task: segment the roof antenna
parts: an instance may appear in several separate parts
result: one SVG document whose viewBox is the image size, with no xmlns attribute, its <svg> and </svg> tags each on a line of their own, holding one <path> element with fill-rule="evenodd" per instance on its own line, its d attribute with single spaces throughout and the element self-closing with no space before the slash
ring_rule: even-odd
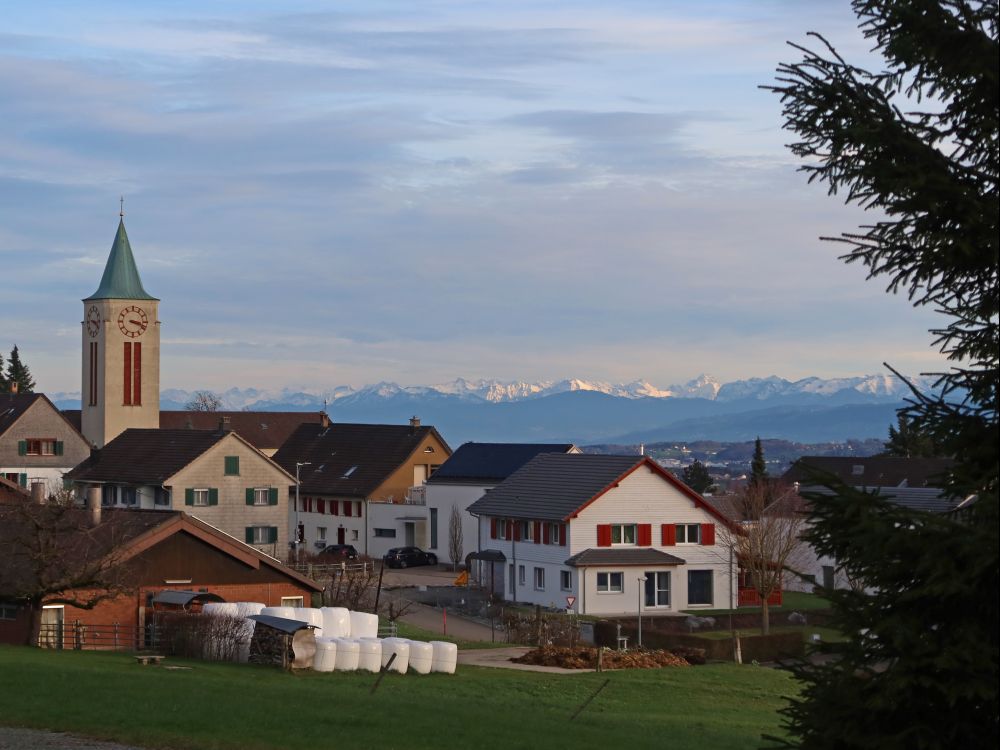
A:
<svg viewBox="0 0 1000 750">
<path fill-rule="evenodd" d="M 124 200 L 123 196 L 124 195 L 120 196 L 120 217 L 122 218 L 124 217 L 124 213 L 123 206 Z"/>
</svg>

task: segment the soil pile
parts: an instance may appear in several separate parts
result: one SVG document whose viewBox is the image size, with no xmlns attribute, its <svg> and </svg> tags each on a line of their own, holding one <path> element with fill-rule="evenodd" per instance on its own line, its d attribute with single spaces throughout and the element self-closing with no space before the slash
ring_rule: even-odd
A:
<svg viewBox="0 0 1000 750">
<path fill-rule="evenodd" d="M 511 660 L 517 663 L 557 667 L 572 669 L 594 669 L 597 665 L 597 648 L 577 647 L 573 648 L 552 646 L 544 646 L 535 649 L 520 657 Z M 643 650 L 621 651 L 605 650 L 602 662 L 604 669 L 612 669 L 679 667 L 691 666 L 687 660 L 669 651 L 663 650 Z"/>
</svg>

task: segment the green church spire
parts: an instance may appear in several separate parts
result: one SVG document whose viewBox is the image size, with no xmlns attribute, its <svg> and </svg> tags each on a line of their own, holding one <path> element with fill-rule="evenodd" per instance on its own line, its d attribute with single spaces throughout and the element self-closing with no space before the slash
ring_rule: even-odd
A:
<svg viewBox="0 0 1000 750">
<path fill-rule="evenodd" d="M 158 299 L 148 294 L 143 287 L 126 232 L 123 219 L 121 218 L 113 245 L 99 287 L 96 292 L 84 300 L 111 299 L 136 299 L 153 300 Z"/>
</svg>

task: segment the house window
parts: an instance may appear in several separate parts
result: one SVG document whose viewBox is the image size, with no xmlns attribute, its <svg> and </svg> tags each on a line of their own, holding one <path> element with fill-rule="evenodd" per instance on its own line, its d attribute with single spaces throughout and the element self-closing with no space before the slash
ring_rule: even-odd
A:
<svg viewBox="0 0 1000 750">
<path fill-rule="evenodd" d="M 133 506 L 137 505 L 137 491 L 135 487 L 126 487 L 122 486 L 119 491 L 119 503 L 126 506 Z"/>
<path fill-rule="evenodd" d="M 535 521 L 520 521 L 521 527 L 521 539 L 525 541 L 532 541 L 534 538 L 534 533 Z"/>
<path fill-rule="evenodd" d="M 637 528 L 636 524 L 611 524 L 611 540 L 613 545 L 635 545 L 637 536 Z"/>
<path fill-rule="evenodd" d="M 280 602 L 280 606 L 291 607 L 302 607 L 304 602 L 304 597 L 300 596 L 294 597 L 281 597 Z"/>
<path fill-rule="evenodd" d="M 384 538 L 395 538 L 397 534 L 396 533 L 396 529 L 392 528 L 373 528 L 373 532 L 375 537 Z"/>
<path fill-rule="evenodd" d="M 169 491 L 162 487 L 156 487 L 154 490 L 154 505 L 159 506 L 170 506 L 170 495 Z"/>
<path fill-rule="evenodd" d="M 701 528 L 700 524 L 676 524 L 676 544 L 699 544 L 701 541 Z"/>
<path fill-rule="evenodd" d="M 433 550 L 438 548 L 438 508 L 429 508 L 430 539 L 429 548 Z"/>
<path fill-rule="evenodd" d="M 256 506 L 264 506 L 269 505 L 269 497 L 270 495 L 269 488 L 254 488 L 253 503 Z"/>
<path fill-rule="evenodd" d="M 566 591 L 572 591 L 572 572 L 563 570 L 564 571 L 560 571 L 560 586 L 561 590 Z"/>
<path fill-rule="evenodd" d="M 224 459 L 224 473 L 228 476 L 240 475 L 239 456 L 226 456 Z"/>
<path fill-rule="evenodd" d="M 506 540 L 510 539 L 510 522 L 505 519 L 499 519 L 496 521 L 497 537 L 499 539 Z"/>
<path fill-rule="evenodd" d="M 273 526 L 251 526 L 246 528 L 246 543 L 258 545 L 276 543 L 278 536 L 278 528 Z"/>
<path fill-rule="evenodd" d="M 325 542 L 327 535 L 327 527 L 317 527 L 318 541 Z"/>
<path fill-rule="evenodd" d="M 534 567 L 534 589 L 540 591 L 545 591 L 545 570 L 541 567 Z"/>
<path fill-rule="evenodd" d="M 518 585 L 522 586 L 526 585 L 526 567 L 523 565 L 518 565 Z"/>
<path fill-rule="evenodd" d="M 645 575 L 645 607 L 670 607 L 670 585 L 671 573 L 668 571 L 660 572 L 647 572 Z"/>
<path fill-rule="evenodd" d="M 29 439 L 25 441 L 26 443 L 26 454 L 36 456 L 52 456 L 57 455 L 57 441 L 54 439 Z"/>
<path fill-rule="evenodd" d="M 208 506 L 209 504 L 210 496 L 209 489 L 197 489 L 193 489 L 193 499 L 192 506 Z"/>
<path fill-rule="evenodd" d="M 350 531 L 351 539 L 351 541 L 358 541 L 359 539 L 359 534 L 358 530 L 354 529 Z"/>
<path fill-rule="evenodd" d="M 8 603 L 0 603 L 0 620 L 16 620 L 17 616 L 18 608 L 16 604 Z"/>
<path fill-rule="evenodd" d="M 115 504 L 117 497 L 117 487 L 110 485 L 102 485 L 102 506 L 110 506 Z"/>
<path fill-rule="evenodd" d="M 711 570 L 690 570 L 688 573 L 688 605 L 711 605 L 713 602 L 713 575 Z"/>
<path fill-rule="evenodd" d="M 599 572 L 597 575 L 597 593 L 623 593 L 624 572 Z"/>
</svg>

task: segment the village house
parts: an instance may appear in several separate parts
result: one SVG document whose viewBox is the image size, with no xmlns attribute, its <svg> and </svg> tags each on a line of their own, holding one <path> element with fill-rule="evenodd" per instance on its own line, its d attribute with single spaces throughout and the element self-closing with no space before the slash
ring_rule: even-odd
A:
<svg viewBox="0 0 1000 750">
<path fill-rule="evenodd" d="M 581 614 L 606 615 L 672 613 L 682 610 L 736 607 L 737 572 L 726 547 L 717 543 L 716 526 L 730 526 L 728 519 L 687 486 L 648 457 L 550 453 L 539 454 L 470 506 L 468 511 L 479 519 L 480 554 L 491 552 L 488 558 L 504 560 L 504 594 L 508 600 L 557 608 L 570 608 Z M 473 570 L 473 575 L 485 585 L 489 573 L 486 563 Z"/>
<path fill-rule="evenodd" d="M 43 482 L 47 493 L 55 493 L 63 488 L 63 475 L 90 455 L 90 445 L 78 430 L 52 403 L 45 395 L 36 393 L 16 394 L 0 394 L 0 476 L 25 488 L 38 481 Z"/>
<path fill-rule="evenodd" d="M 563 453 L 580 452 L 573 444 L 489 443 L 468 442 L 459 447 L 427 480 L 424 492 L 428 527 L 428 549 L 436 553 L 443 562 L 463 563 L 467 554 L 479 549 L 479 522 L 467 510 L 470 505 L 538 454 L 550 452 Z M 450 521 L 453 508 L 460 514 L 462 533 L 462 551 L 459 560 L 452 560 L 450 553 Z"/>
<path fill-rule="evenodd" d="M 301 550 L 318 551 L 331 544 L 352 544 L 362 554 L 380 557 L 390 548 L 398 546 L 428 546 L 427 516 L 424 512 L 423 484 L 451 454 L 450 448 L 434 427 L 423 425 L 415 417 L 406 425 L 345 424 L 331 422 L 324 414 L 319 424 L 301 424 L 275 455 L 274 460 L 292 477 L 298 477 L 299 485 L 292 488 L 288 522 L 295 531 Z"/>
<path fill-rule="evenodd" d="M 91 491 L 99 491 L 103 507 L 141 510 L 183 510 L 218 529 L 279 559 L 286 558 L 288 543 L 288 489 L 295 479 L 223 423 L 215 430 L 195 430 L 127 429 L 67 475 L 82 499 Z"/>
<path fill-rule="evenodd" d="M 88 559 L 91 569 L 104 569 L 93 577 L 104 581 L 104 589 L 70 589 L 45 596 L 41 616 L 40 645 L 59 648 L 112 646 L 108 635 L 114 633 L 115 645 L 141 648 L 149 637 L 152 610 L 162 601 L 172 603 L 196 600 L 260 602 L 268 606 L 311 606 L 312 596 L 323 587 L 257 549 L 190 515 L 181 511 L 104 509 L 97 505 L 91 510 L 78 509 L 82 521 L 78 526 L 66 525 L 51 538 L 58 543 L 49 549 L 50 558 L 41 567 L 35 549 L 26 541 L 21 528 L 30 519 L 41 517 L 29 506 L 6 506 L 0 507 L 0 537 L 8 559 L 0 578 L 0 643 L 25 643 L 30 633 L 31 612 L 23 596 L 38 588 L 40 581 L 62 565 L 67 566 L 69 580 L 78 580 L 71 569 Z M 75 606 L 68 601 L 82 602 L 108 593 L 113 594 L 89 609 Z"/>
</svg>

